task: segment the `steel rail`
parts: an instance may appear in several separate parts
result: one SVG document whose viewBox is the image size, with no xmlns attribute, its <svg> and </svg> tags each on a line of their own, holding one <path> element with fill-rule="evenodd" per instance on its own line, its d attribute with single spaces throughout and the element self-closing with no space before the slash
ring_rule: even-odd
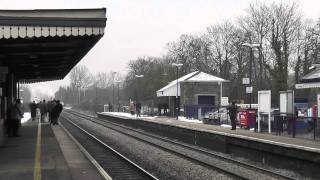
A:
<svg viewBox="0 0 320 180">
<path fill-rule="evenodd" d="M 75 123 L 70 120 L 71 119 L 62 115 L 62 117 L 75 127 L 81 131 L 92 139 L 96 142 L 103 146 L 106 149 L 110 151 L 116 156 L 120 158 L 120 159 L 128 164 L 132 167 L 143 176 L 146 177 L 148 178 L 146 179 L 158 180 L 158 178 L 157 178 L 147 171 L 129 159 L 123 155 L 122 154 L 111 147 L 95 136 L 84 129 Z"/>
<path fill-rule="evenodd" d="M 206 150 L 202 148 L 193 146 L 183 143 L 171 140 L 167 138 L 162 137 L 131 128 L 126 126 L 120 125 L 109 121 L 107 122 L 111 124 L 122 128 L 139 133 L 152 138 L 159 139 L 168 143 L 171 143 L 175 145 L 181 146 L 190 150 L 196 151 L 205 154 L 219 159 L 225 161 L 247 168 L 249 168 L 254 171 L 262 173 L 278 179 L 291 179 L 289 180 L 295 179 L 295 178 L 281 174 L 271 171 L 271 170 L 259 167 L 227 157 L 224 156 L 214 152 Z M 107 125 L 92 120 L 92 119 L 96 119 L 97 121 L 104 122 L 102 119 L 94 117 L 84 114 L 78 112 L 68 111 L 68 113 L 87 119 L 90 118 L 89 120 L 104 126 L 106 126 Z M 132 135 L 118 130 L 108 126 L 108 128 L 110 128 L 116 131 L 139 140 L 146 141 Z M 239 175 L 232 172 L 231 171 L 232 175 L 238 176 L 236 177 L 238 178 L 247 179 L 247 177 L 239 177 Z M 210 164 L 208 164 L 204 162 L 198 162 L 207 166 L 213 166 Z M 158 147 L 167 150 L 169 150 L 157 144 L 154 144 Z M 219 167 L 215 167 L 225 172 L 226 170 Z M 153 143 L 151 143 L 147 141 L 147 143 L 151 144 Z"/>
</svg>

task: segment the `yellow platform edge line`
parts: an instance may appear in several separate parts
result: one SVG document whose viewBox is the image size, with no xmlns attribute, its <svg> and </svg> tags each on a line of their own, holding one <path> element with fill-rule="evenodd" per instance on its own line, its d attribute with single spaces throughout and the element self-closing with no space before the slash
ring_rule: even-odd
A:
<svg viewBox="0 0 320 180">
<path fill-rule="evenodd" d="M 37 139 L 35 155 L 34 164 L 34 180 L 41 180 L 41 123 L 39 120 L 38 126 Z"/>
</svg>

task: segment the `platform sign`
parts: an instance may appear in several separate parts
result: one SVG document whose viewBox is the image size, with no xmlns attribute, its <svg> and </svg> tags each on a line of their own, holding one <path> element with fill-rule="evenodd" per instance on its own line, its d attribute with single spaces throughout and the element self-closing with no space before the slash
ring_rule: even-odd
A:
<svg viewBox="0 0 320 180">
<path fill-rule="evenodd" d="M 285 114 L 293 114 L 294 112 L 294 92 L 293 90 L 290 90 L 286 91 L 282 91 L 278 92 L 280 93 L 280 113 Z"/>
<path fill-rule="evenodd" d="M 248 94 L 252 93 L 253 89 L 253 87 L 252 86 L 248 86 L 247 88 L 246 86 L 246 93 Z"/>
<path fill-rule="evenodd" d="M 245 85 L 251 84 L 250 83 L 250 79 L 248 78 L 243 78 L 242 80 L 242 84 Z"/>
<path fill-rule="evenodd" d="M 261 117 L 260 115 L 261 113 L 268 114 L 268 132 L 271 133 L 271 90 L 268 90 L 264 91 L 258 91 L 258 132 L 260 132 L 260 123 Z"/>
<path fill-rule="evenodd" d="M 287 94 L 285 93 L 280 92 L 280 113 L 287 113 Z"/>
<path fill-rule="evenodd" d="M 221 97 L 221 106 L 228 106 L 229 104 L 229 102 L 228 97 Z"/>
</svg>

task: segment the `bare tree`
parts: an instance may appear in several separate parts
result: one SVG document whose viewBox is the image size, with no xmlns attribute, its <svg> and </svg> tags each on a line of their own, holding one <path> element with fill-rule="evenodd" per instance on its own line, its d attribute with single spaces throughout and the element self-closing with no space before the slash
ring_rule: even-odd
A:
<svg viewBox="0 0 320 180">
<path fill-rule="evenodd" d="M 84 89 L 82 88 L 86 88 L 90 86 L 92 82 L 92 77 L 87 67 L 83 65 L 78 65 L 71 70 L 70 75 L 71 86 L 74 87 Z"/>
</svg>

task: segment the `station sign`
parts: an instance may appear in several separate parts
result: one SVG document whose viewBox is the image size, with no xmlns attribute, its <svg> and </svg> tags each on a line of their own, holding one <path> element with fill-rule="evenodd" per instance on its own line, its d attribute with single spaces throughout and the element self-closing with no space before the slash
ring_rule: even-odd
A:
<svg viewBox="0 0 320 180">
<path fill-rule="evenodd" d="M 229 102 L 228 97 L 221 97 L 221 106 L 228 106 L 229 104 Z"/>
<path fill-rule="evenodd" d="M 249 94 L 253 92 L 253 87 L 252 86 L 248 86 L 247 88 L 246 86 L 246 93 Z"/>
<path fill-rule="evenodd" d="M 242 80 L 242 84 L 245 85 L 249 85 L 250 83 L 250 79 L 248 78 L 243 78 Z"/>
</svg>

